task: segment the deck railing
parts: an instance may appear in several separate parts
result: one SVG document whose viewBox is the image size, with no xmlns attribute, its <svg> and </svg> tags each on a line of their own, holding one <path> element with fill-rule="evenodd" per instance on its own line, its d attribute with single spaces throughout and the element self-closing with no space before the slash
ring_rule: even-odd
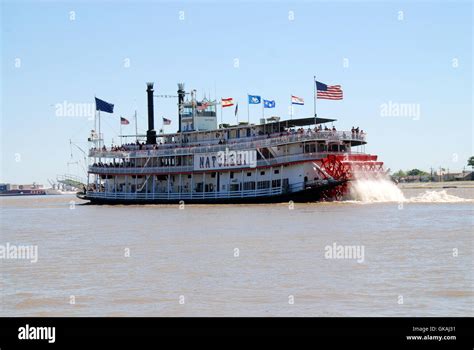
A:
<svg viewBox="0 0 474 350">
<path fill-rule="evenodd" d="M 258 136 L 236 139 L 239 142 L 227 140 L 227 143 L 221 144 L 200 145 L 198 144 L 186 146 L 180 145 L 159 145 L 157 149 L 137 149 L 140 147 L 135 145 L 127 146 L 128 150 L 115 151 L 90 149 L 89 157 L 122 158 L 134 158 L 156 156 L 163 156 L 186 155 L 198 153 L 204 153 L 224 151 L 228 148 L 232 150 L 240 150 L 276 146 L 293 142 L 326 140 L 327 141 L 360 141 L 365 142 L 366 138 L 366 134 L 354 134 L 349 131 L 320 131 L 316 132 L 312 131 L 307 131 L 300 133 L 296 133 L 280 136 L 280 134 L 275 134 L 269 136 Z"/>
<path fill-rule="evenodd" d="M 325 180 L 318 180 L 316 181 L 299 182 L 285 186 L 281 185 L 276 187 L 270 187 L 262 189 L 228 191 L 216 191 L 200 192 L 196 191 L 184 192 L 156 192 L 152 193 L 138 192 L 132 193 L 114 192 L 87 191 L 87 197 L 92 198 L 118 199 L 125 200 L 167 200 L 202 199 L 234 198 L 272 196 L 287 193 L 292 193 L 301 191 L 309 186 L 322 185 L 328 182 Z"/>
<path fill-rule="evenodd" d="M 277 187 L 275 188 L 271 188 L 254 190 L 232 191 L 197 192 L 172 192 L 150 193 L 134 193 L 112 192 L 105 192 L 87 191 L 87 197 L 92 198 L 119 199 L 126 200 L 164 200 L 169 199 L 173 200 L 196 199 L 234 198 L 249 197 L 256 197 L 278 195 L 282 193 L 282 187 Z"/>
</svg>

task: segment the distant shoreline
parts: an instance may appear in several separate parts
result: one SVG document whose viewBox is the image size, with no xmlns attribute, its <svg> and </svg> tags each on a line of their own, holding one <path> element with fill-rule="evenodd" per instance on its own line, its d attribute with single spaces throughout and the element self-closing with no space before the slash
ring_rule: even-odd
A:
<svg viewBox="0 0 474 350">
<path fill-rule="evenodd" d="M 419 188 L 426 189 L 431 189 L 454 188 L 452 187 L 461 188 L 474 188 L 474 181 L 451 181 L 447 182 L 424 182 L 404 183 L 400 183 L 397 185 L 401 188 L 406 188 L 415 189 Z"/>
</svg>

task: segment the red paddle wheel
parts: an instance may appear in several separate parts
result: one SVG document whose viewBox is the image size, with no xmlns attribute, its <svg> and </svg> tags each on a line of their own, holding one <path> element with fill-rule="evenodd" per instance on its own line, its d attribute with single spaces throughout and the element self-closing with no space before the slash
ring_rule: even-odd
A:
<svg viewBox="0 0 474 350">
<path fill-rule="evenodd" d="M 319 165 L 323 178 L 328 179 L 333 179 L 339 181 L 343 181 L 343 183 L 339 185 L 324 191 L 322 196 L 327 200 L 341 200 L 349 191 L 350 181 L 355 179 L 356 177 L 374 177 L 380 174 L 385 174 L 383 167 L 383 162 L 377 161 L 377 155 L 361 154 L 331 154 L 319 161 Z"/>
</svg>

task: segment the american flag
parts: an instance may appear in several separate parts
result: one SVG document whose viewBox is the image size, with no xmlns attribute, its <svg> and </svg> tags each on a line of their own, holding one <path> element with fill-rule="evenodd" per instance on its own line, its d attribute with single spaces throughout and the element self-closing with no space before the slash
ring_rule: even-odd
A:
<svg viewBox="0 0 474 350">
<path fill-rule="evenodd" d="M 163 125 L 169 125 L 171 124 L 171 120 L 164 117 L 163 118 Z"/>
<path fill-rule="evenodd" d="M 202 111 L 206 109 L 210 104 L 207 102 L 202 102 L 200 106 L 198 104 L 197 109 L 198 111 Z"/>
<path fill-rule="evenodd" d="M 121 125 L 128 125 L 129 123 L 129 122 L 126 118 L 120 117 L 120 121 Z"/>
<path fill-rule="evenodd" d="M 340 85 L 337 85 L 329 86 L 323 83 L 316 81 L 317 91 L 316 96 L 317 94 L 317 99 L 341 100 L 343 99 L 343 92 Z"/>
</svg>

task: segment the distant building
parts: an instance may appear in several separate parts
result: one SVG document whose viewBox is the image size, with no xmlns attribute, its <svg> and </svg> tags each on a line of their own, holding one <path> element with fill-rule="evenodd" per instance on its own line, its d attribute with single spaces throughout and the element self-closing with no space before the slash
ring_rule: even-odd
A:
<svg viewBox="0 0 474 350">
<path fill-rule="evenodd" d="M 469 171 L 463 170 L 462 172 L 458 173 L 451 173 L 442 171 L 438 171 L 433 177 L 433 181 L 439 181 L 437 182 L 444 181 L 470 181 L 474 180 L 474 173 L 473 171 Z"/>
</svg>

